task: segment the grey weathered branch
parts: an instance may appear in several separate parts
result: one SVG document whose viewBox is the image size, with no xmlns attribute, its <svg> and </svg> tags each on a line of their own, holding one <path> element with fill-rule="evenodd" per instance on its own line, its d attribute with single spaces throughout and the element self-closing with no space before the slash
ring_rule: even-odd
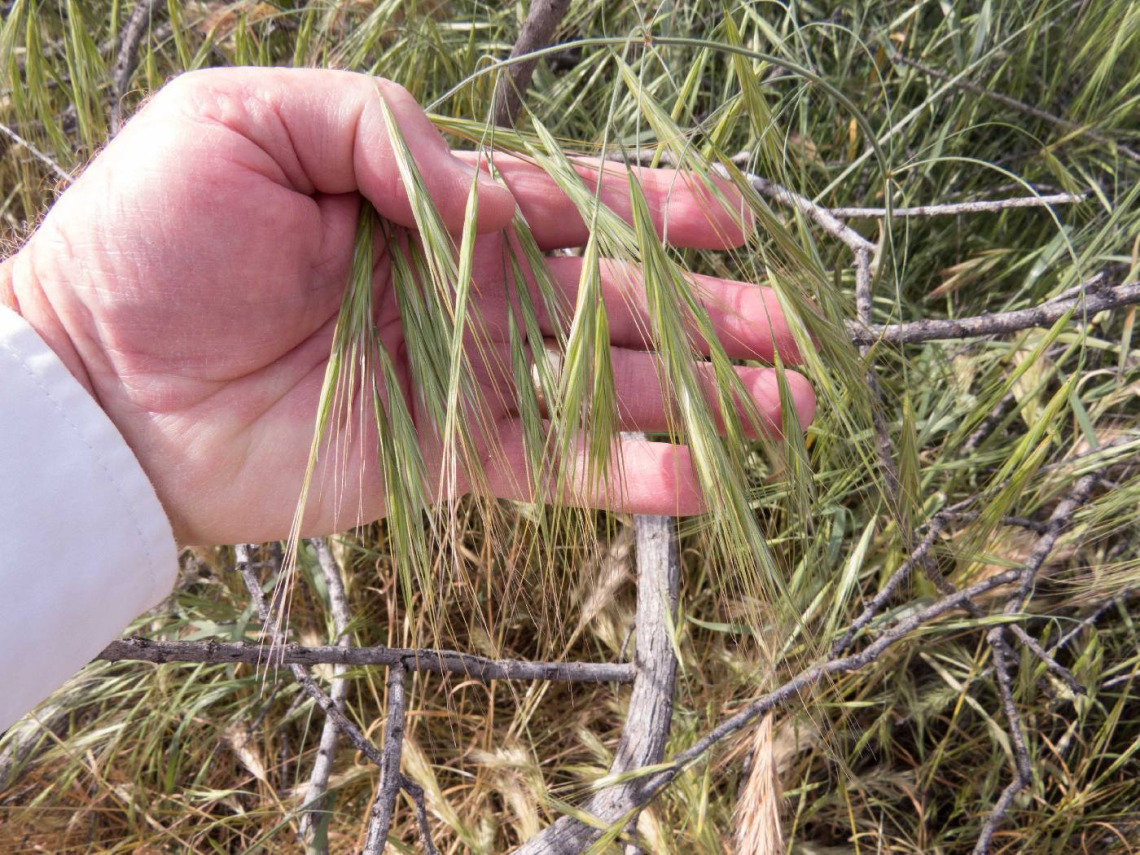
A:
<svg viewBox="0 0 1140 855">
<path fill-rule="evenodd" d="M 311 853 L 327 852 L 327 845 L 317 846 L 315 819 L 324 810 L 325 796 L 339 738 L 338 726 L 330 719 L 326 718 L 322 730 L 317 753 L 310 776 L 309 786 L 304 798 L 305 809 L 300 822 L 300 837 Z M 347 631 L 350 620 L 346 592 L 339 568 L 326 538 L 319 538 L 312 541 L 327 588 L 333 622 L 333 643 L 340 648 L 348 648 L 350 641 Z M 343 678 L 347 666 L 336 663 L 333 667 L 333 677 L 329 692 L 334 705 L 343 713 L 349 683 Z"/>
<path fill-rule="evenodd" d="M 829 234 L 836 237 L 853 250 L 863 245 L 874 246 L 855 231 L 852 235 L 843 230 L 851 228 L 838 220 L 859 218 L 880 219 L 888 217 L 888 208 L 863 206 L 829 207 L 817 203 L 771 180 L 745 171 L 744 175 L 761 194 L 785 206 L 800 210 Z M 892 207 L 889 212 L 890 217 L 909 218 L 925 218 L 1000 211 L 1019 208 L 1039 208 L 1078 203 L 1087 199 L 1087 194 L 1055 193 L 1046 195 L 1035 195 L 910 206 Z M 645 165 L 655 162 L 676 167 L 677 159 L 671 151 L 654 148 L 639 148 L 635 162 Z M 745 169 L 753 157 L 752 151 L 744 150 L 728 158 L 735 166 Z M 606 155 L 607 159 L 625 163 L 629 156 L 625 151 Z M 723 173 L 717 165 L 714 170 Z"/>
<path fill-rule="evenodd" d="M 242 662 L 263 666 L 328 664 L 354 666 L 401 666 L 413 671 L 460 676 L 482 681 L 505 680 L 595 683 L 628 683 L 634 680 L 634 667 L 624 663 L 552 662 L 505 659 L 497 660 L 456 651 L 378 646 L 359 647 L 279 645 L 272 650 L 272 657 L 263 645 L 240 642 L 193 641 L 163 641 L 134 637 L 111 642 L 96 658 L 111 661 L 146 661 L 156 663 L 189 662 L 225 663 Z"/>
<path fill-rule="evenodd" d="M 680 561 L 674 521 L 671 517 L 643 516 L 636 528 L 637 568 L 637 629 L 635 659 L 637 673 L 620 742 L 610 769 L 610 775 L 618 775 L 659 763 L 663 757 L 671 720 L 676 676 L 676 664 L 670 630 L 676 605 L 679 581 Z M 540 853 L 578 853 L 586 850 L 602 833 L 601 829 L 565 815 L 517 850 L 518 855 L 536 855 Z M 631 778 L 597 792 L 583 807 L 583 811 L 597 818 L 602 827 L 627 819 L 644 802 L 640 793 L 644 778 Z M 635 843 L 626 846 L 628 853 Z"/>
<path fill-rule="evenodd" d="M 936 340 L 960 339 L 1009 334 L 1032 328 L 1048 327 L 1071 311 L 1077 316 L 1087 316 L 1102 311 L 1140 304 L 1140 283 L 1130 283 L 1112 287 L 1107 287 L 1081 297 L 1051 301 L 1033 308 L 954 319 L 931 319 L 897 324 L 864 326 L 856 322 L 848 322 L 847 330 L 853 342 L 862 346 L 880 341 L 895 344 L 917 343 Z"/>
<path fill-rule="evenodd" d="M 1055 653 L 1065 647 L 1086 629 L 1096 624 L 1105 613 L 1137 593 L 1132 589 L 1126 589 L 1101 603 L 1092 610 L 1073 627 L 1062 635 L 1057 641 L 1050 646 L 1050 652 Z"/>
<path fill-rule="evenodd" d="M 412 798 L 420 836 L 420 841 L 425 855 L 440 855 L 431 838 L 428 822 L 423 788 L 418 784 L 405 776 L 402 780 L 403 789 Z"/>
<path fill-rule="evenodd" d="M 817 224 L 823 231 L 839 240 L 854 252 L 864 251 L 870 253 L 876 249 L 874 244 L 831 213 L 828 209 L 789 189 L 760 176 L 746 173 L 746 177 L 754 188 L 762 195 L 787 207 L 797 210 Z"/>
<path fill-rule="evenodd" d="M 24 148 L 36 159 L 45 165 L 62 181 L 66 184 L 71 184 L 73 180 L 72 176 L 52 158 L 23 137 L 6 124 L 0 122 L 0 132 L 9 138 L 14 143 Z"/>
<path fill-rule="evenodd" d="M 671 724 L 676 673 L 676 664 L 669 630 L 678 595 L 680 562 L 675 520 L 666 516 L 634 515 L 638 595 L 636 616 L 637 638 L 635 657 L 636 676 L 621 740 L 610 770 L 611 774 L 625 773 L 661 761 Z M 598 829 L 570 817 L 563 817 L 521 846 L 519 853 L 576 853 L 585 850 L 599 835 Z M 511 56 L 517 56 L 546 45 L 566 12 L 570 0 L 533 0 Z M 502 126 L 514 126 L 535 65 L 533 61 L 512 67 L 499 80 L 495 97 L 495 121 Z M 610 824 L 626 816 L 636 803 L 637 779 L 610 787 L 592 797 L 585 810 Z M 639 853 L 636 842 L 625 845 L 625 855 Z"/>
<path fill-rule="evenodd" d="M 555 31 L 568 10 L 570 0 L 533 0 L 510 56 L 514 58 L 548 46 Z M 538 59 L 534 58 L 505 68 L 500 74 L 494 96 L 494 108 L 495 124 L 502 126 L 513 126 L 517 120 L 524 96 L 530 84 Z"/>
<path fill-rule="evenodd" d="M 364 855 L 379 855 L 385 846 L 397 798 L 404 785 L 404 779 L 400 770 L 406 715 L 406 681 L 407 673 L 402 666 L 393 666 L 388 670 L 387 687 L 387 719 L 385 727 L 380 777 L 375 798 L 371 809 L 366 840 L 363 850 Z"/>
<path fill-rule="evenodd" d="M 1003 628 L 999 626 L 987 632 L 987 640 L 994 656 L 994 664 L 1003 710 L 1005 714 L 1014 756 L 1014 777 L 1004 790 L 983 825 L 974 849 L 974 855 L 986 855 L 994 833 L 1005 817 L 1014 797 L 1032 781 L 1032 762 L 1026 746 L 1020 717 L 1013 694 L 1010 673 L 1012 654 L 1004 637 Z"/>
<path fill-rule="evenodd" d="M 313 679 L 303 665 L 292 663 L 289 667 L 294 677 L 317 706 L 325 713 L 363 754 L 379 766 L 383 765 L 381 753 L 359 728 L 340 711 L 329 696 Z M 268 633 L 273 625 L 269 606 L 251 562 L 249 545 L 241 544 L 234 547 L 238 568 L 264 627 Z M 267 654 L 275 659 L 278 651 L 272 650 Z M 340 650 L 334 647 L 330 650 Z"/>
<path fill-rule="evenodd" d="M 1060 193 L 1040 196 L 1029 196 L 984 200 L 891 208 L 889 212 L 890 217 L 909 218 L 953 216 L 963 214 L 994 212 L 1022 208 L 1038 208 L 1079 203 L 1087 197 L 1081 194 Z M 863 218 L 879 219 L 889 216 L 886 207 L 835 207 L 826 209 L 833 217 L 846 219 Z"/>
<path fill-rule="evenodd" d="M 111 119 L 110 130 L 112 135 L 117 134 L 122 124 L 122 102 L 137 64 L 137 60 L 140 43 L 150 26 L 155 13 L 166 6 L 165 0 L 138 0 L 133 9 L 124 28 L 111 78 Z"/>
<path fill-rule="evenodd" d="M 1033 309 L 951 321 L 929 321 L 877 327 L 872 324 L 872 244 L 838 220 L 837 215 L 812 201 L 760 178 L 750 177 L 754 187 L 769 198 L 796 209 L 846 245 L 854 253 L 856 322 L 848 324 L 848 333 L 869 361 L 867 381 L 872 401 L 872 415 L 880 460 L 886 480 L 888 502 L 911 555 L 832 649 L 830 668 L 858 631 L 870 621 L 916 565 L 920 567 L 947 599 L 962 595 L 942 577 L 928 552 L 946 521 L 937 515 L 923 541 L 914 547 L 912 530 L 905 518 L 893 447 L 883 413 L 882 395 L 875 374 L 870 345 L 882 339 L 900 342 L 972 337 L 1051 325 L 1071 311 L 1083 311 L 1086 315 L 1109 308 L 1140 302 L 1140 287 L 1135 284 L 1100 290 L 1101 280 L 1066 299 L 1054 299 Z M 1003 626 L 994 627 L 986 636 L 993 652 L 1002 702 L 1015 752 L 1016 774 L 983 827 L 975 853 L 986 853 L 992 836 L 1016 794 L 1030 782 L 1031 764 L 1012 692 L 1012 681 L 1008 671 L 1011 654 Z M 1004 613 L 1013 614 L 1028 597 L 1034 577 L 1076 508 L 1087 499 L 1100 475 L 1096 472 L 1081 480 L 1073 492 L 1057 507 L 1028 562 L 1020 573 L 1018 591 L 1008 602 Z M 1011 631 L 1076 691 L 1084 691 L 1074 676 L 1043 649 L 1021 626 L 1012 626 Z M 984 615 L 969 596 L 961 600 L 961 607 L 976 618 Z M 753 708 L 753 718 L 767 711 Z M 932 215 L 930 208 L 917 215 Z M 986 421 L 996 425 L 997 418 Z"/>
<path fill-rule="evenodd" d="M 937 513 L 931 520 L 925 535 L 898 569 L 889 577 L 871 601 L 851 624 L 847 631 L 832 647 L 833 655 L 839 655 L 849 647 L 858 633 L 874 619 L 894 596 L 903 583 L 908 579 L 914 566 L 923 560 L 949 521 L 949 516 Z"/>
<path fill-rule="evenodd" d="M 684 751 L 675 755 L 668 767 L 648 777 L 640 792 L 642 806 L 659 793 L 689 765 L 710 751 L 716 744 L 745 727 L 770 710 L 818 683 L 826 677 L 858 670 L 876 661 L 884 652 L 919 628 L 954 610 L 962 608 L 965 602 L 986 592 L 1018 582 L 1021 570 L 1011 569 L 957 591 L 912 614 L 885 631 L 873 642 L 857 654 L 829 658 L 825 662 L 808 668 L 723 721 Z"/>
</svg>

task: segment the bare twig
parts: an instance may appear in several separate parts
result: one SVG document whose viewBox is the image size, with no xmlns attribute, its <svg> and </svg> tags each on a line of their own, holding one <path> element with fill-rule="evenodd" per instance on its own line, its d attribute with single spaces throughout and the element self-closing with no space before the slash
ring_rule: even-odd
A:
<svg viewBox="0 0 1140 855">
<path fill-rule="evenodd" d="M 418 784 L 405 776 L 402 780 L 403 788 L 413 800 L 421 844 L 426 855 L 440 855 L 431 838 L 428 822 L 423 788 Z"/>
<path fill-rule="evenodd" d="M 865 627 L 917 564 L 946 598 L 959 596 L 930 558 L 929 549 L 945 524 L 945 517 L 935 517 L 926 538 L 916 546 L 905 514 L 892 442 L 883 411 L 883 398 L 875 375 L 870 346 L 875 340 L 922 341 L 947 337 L 963 338 L 1049 325 L 1078 308 L 1087 314 L 1125 304 L 1140 302 L 1140 287 L 1126 284 L 1108 292 L 1089 292 L 1082 287 L 1071 299 L 1054 299 L 1031 310 L 952 321 L 921 321 L 910 325 L 872 326 L 871 259 L 874 246 L 839 221 L 835 212 L 824 209 L 809 199 L 752 176 L 753 186 L 767 197 L 798 210 L 854 252 L 856 319 L 847 330 L 865 358 L 869 357 L 867 383 L 871 393 L 872 415 L 880 461 L 885 475 L 887 500 L 911 555 L 833 649 L 833 658 L 847 648 L 860 628 Z M 1004 627 L 995 627 L 986 637 L 994 653 L 1003 703 L 1017 757 L 1017 774 L 984 827 L 978 850 L 983 852 L 1013 798 L 1030 780 L 1030 763 L 1019 718 L 1013 702 L 1011 682 L 1006 665 L 1009 650 Z M 1083 492 L 1079 482 L 1075 495 L 1058 507 L 1022 573 L 1018 593 L 1007 603 L 1006 614 L 1015 613 L 1028 595 L 1035 574 L 1056 541 L 1058 512 L 1066 520 L 1091 491 L 1091 485 Z M 1022 627 L 1014 625 L 1010 630 L 1076 692 L 1084 691 L 1072 673 L 1057 662 Z M 960 603 L 974 618 L 984 615 L 968 596 Z M 1001 210 L 1000 202 L 972 208 L 976 210 Z M 967 203 L 949 212 L 962 213 L 972 210 Z M 940 212 L 929 208 L 913 215 L 935 215 Z M 1001 417 L 986 419 L 987 432 Z M 1023 207 L 1030 203 L 1019 201 L 1005 207 Z M 981 441 L 976 431 L 969 440 Z M 1066 195 L 1062 203 L 1075 201 Z M 1065 503 L 1078 500 L 1070 507 Z"/>
<path fill-rule="evenodd" d="M 1050 326 L 1073 309 L 1075 314 L 1090 315 L 1102 311 L 1140 303 L 1140 283 L 1130 283 L 1104 289 L 1078 298 L 1050 301 L 1034 308 L 955 319 L 923 320 L 899 324 L 864 326 L 857 323 L 848 323 L 847 330 L 854 343 L 864 345 L 880 341 L 898 344 L 904 344 L 946 339 L 959 339 L 1008 334 L 1032 328 Z"/>
<path fill-rule="evenodd" d="M 1014 759 L 1014 778 L 1002 793 L 982 828 L 974 850 L 974 855 L 987 855 L 991 839 L 997 828 L 1005 818 L 1014 796 L 1032 781 L 1032 762 L 1026 746 L 1021 722 L 1013 694 L 1010 672 L 1012 654 L 1004 637 L 1003 627 L 992 628 L 987 634 L 987 640 L 993 652 L 994 664 L 1003 710 L 1006 717 Z"/>
<path fill-rule="evenodd" d="M 870 249 L 857 249 L 855 253 L 855 289 L 856 313 L 859 323 L 869 327 L 873 321 L 873 305 L 871 263 L 872 255 Z"/>
<path fill-rule="evenodd" d="M 1050 195 L 1015 197 L 1010 198 L 890 208 L 889 215 L 893 217 L 935 217 L 1001 211 L 1020 208 L 1036 208 L 1079 203 L 1087 197 L 1083 194 L 1059 193 Z M 886 207 L 837 207 L 826 209 L 832 216 L 838 218 L 883 218 L 889 216 Z"/>
<path fill-rule="evenodd" d="M 117 134 L 122 124 L 122 103 L 136 66 L 139 46 L 144 35 L 149 28 L 154 14 L 167 4 L 163 0 L 138 0 L 133 9 L 124 28 L 111 78 L 111 116 L 110 131 L 112 135 Z"/>
<path fill-rule="evenodd" d="M 289 669 L 305 691 L 323 711 L 364 755 L 378 765 L 382 765 L 381 753 L 359 728 L 340 711 L 329 696 L 311 677 L 303 665 L 291 664 Z M 254 603 L 265 630 L 270 633 L 273 623 L 269 605 L 265 598 L 260 582 L 251 564 L 249 545 L 241 544 L 234 547 L 239 571 Z M 334 647 L 329 650 L 341 650 Z"/>
<path fill-rule="evenodd" d="M 324 809 L 325 795 L 340 734 L 334 722 L 326 717 L 321 735 L 317 754 L 310 777 L 310 783 L 304 798 L 305 809 L 300 822 L 300 837 L 311 852 L 327 852 L 327 845 L 317 846 L 314 822 Z M 328 592 L 333 623 L 334 642 L 337 647 L 348 648 L 350 641 L 347 631 L 350 620 L 345 589 L 339 568 L 326 538 L 312 540 Z M 329 694 L 335 706 L 343 713 L 348 684 L 343 675 L 347 669 L 342 663 L 333 666 L 333 677 Z"/>
<path fill-rule="evenodd" d="M 1024 788 L 1025 784 L 1017 775 L 1003 791 L 994 806 L 978 838 L 974 851 L 978 855 L 988 852 L 992 837 L 996 830 L 997 826 L 1006 815 L 1016 795 Z"/>
<path fill-rule="evenodd" d="M 1136 593 L 1133 589 L 1127 589 L 1102 603 L 1082 619 L 1073 627 L 1059 638 L 1050 648 L 1050 652 L 1054 653 L 1066 646 L 1086 629 L 1092 626 L 1107 612 Z"/>
<path fill-rule="evenodd" d="M 837 654 L 848 648 L 859 631 L 870 623 L 909 576 L 913 568 L 926 559 L 933 544 L 953 517 L 960 515 L 960 507 L 977 497 L 939 511 L 931 518 L 927 533 L 904 562 L 891 576 L 839 641 L 833 646 L 833 653 Z M 1074 512 L 1087 500 L 1097 482 L 1103 474 L 1103 470 L 1083 477 L 1053 511 L 1048 522 L 1041 527 L 1041 535 L 1023 567 L 1023 585 L 1031 585 L 1034 577 L 1053 549 L 1061 533 L 1068 525 Z M 1059 663 L 1023 628 L 1013 624 L 1008 629 L 1075 692 L 1084 693 L 1085 689 L 1070 671 Z M 935 571 L 927 574 L 944 594 L 953 593 L 953 586 Z M 975 617 L 982 617 L 981 611 L 971 602 L 964 607 Z M 1007 606 L 1006 614 L 1014 614 L 1025 600 L 1023 595 L 1015 605 Z M 1028 587 L 1018 589 L 1027 595 Z"/>
<path fill-rule="evenodd" d="M 634 667 L 624 663 L 552 662 L 505 659 L 497 660 L 454 651 L 376 646 L 372 647 L 304 646 L 285 644 L 275 647 L 270 661 L 265 647 L 251 643 L 203 641 L 158 641 L 140 637 L 133 637 L 112 642 L 96 658 L 111 661 L 145 661 L 157 663 L 186 662 L 230 663 L 241 662 L 271 666 L 333 664 L 353 666 L 402 666 L 411 671 L 461 676 L 481 681 L 504 680 L 595 683 L 631 683 L 634 678 Z"/>
<path fill-rule="evenodd" d="M 745 177 L 760 194 L 787 207 L 795 209 L 813 221 L 828 234 L 839 240 L 854 252 L 863 251 L 871 253 L 875 248 L 874 244 L 832 214 L 828 209 L 789 189 L 760 176 L 745 173 Z"/>
<path fill-rule="evenodd" d="M 895 594 L 899 588 L 909 577 L 913 567 L 925 557 L 949 521 L 949 517 L 944 514 L 935 514 L 931 520 L 926 534 L 903 563 L 888 579 L 864 610 L 851 624 L 848 630 L 832 647 L 832 655 L 839 655 L 849 647 L 860 630 L 866 626 L 877 616 L 884 606 Z"/>
<path fill-rule="evenodd" d="M 546 47 L 569 7 L 569 0 L 533 0 L 511 54 L 512 58 Z M 507 67 L 501 74 L 496 87 L 494 99 L 495 123 L 501 126 L 513 126 L 517 120 L 524 95 L 529 87 L 537 62 L 536 58 Z"/>
<path fill-rule="evenodd" d="M 621 740 L 610 770 L 615 775 L 660 762 L 671 725 L 676 667 L 669 631 L 678 593 L 680 560 L 675 522 L 668 516 L 634 515 L 638 575 L 636 676 Z M 522 845 L 520 853 L 578 853 L 599 836 L 597 829 L 565 816 Z M 545 45 L 566 13 L 570 0 L 533 0 L 511 55 L 515 57 Z M 502 126 L 513 126 L 516 121 L 536 63 L 532 61 L 515 66 L 499 79 L 495 95 L 495 122 Z M 609 824 L 627 815 L 635 803 L 636 780 L 609 787 L 592 798 L 586 810 Z M 625 845 L 625 855 L 635 855 L 639 850 L 635 842 Z"/>
<path fill-rule="evenodd" d="M 684 751 L 674 756 L 669 768 L 656 773 L 646 781 L 641 791 L 642 804 L 646 803 L 668 785 L 687 766 L 704 755 L 723 739 L 737 732 L 765 713 L 831 675 L 858 670 L 875 661 L 889 648 L 919 628 L 954 610 L 962 608 L 964 603 L 981 594 L 1019 581 L 1021 570 L 1011 569 L 946 596 L 895 624 L 859 653 L 839 658 L 832 657 L 820 664 L 808 668 L 722 722 Z"/>
<path fill-rule="evenodd" d="M 1002 420 L 1008 407 L 1016 402 L 1015 397 L 1011 391 L 1003 397 L 993 409 L 970 435 L 962 447 L 962 456 L 970 454 L 986 439 Z"/>
<path fill-rule="evenodd" d="M 0 123 L 0 131 L 12 141 L 27 150 L 31 155 L 49 168 L 60 180 L 69 185 L 73 182 L 72 176 L 52 158 L 20 135 L 13 129 L 4 123 Z"/>
<path fill-rule="evenodd" d="M 400 770 L 405 724 L 406 702 L 406 670 L 399 666 L 389 668 L 387 683 L 387 700 L 388 714 L 385 728 L 380 777 L 376 795 L 371 809 L 367 836 L 363 851 L 364 855 L 377 855 L 384 850 L 397 798 L 404 785 L 404 778 Z"/>
<path fill-rule="evenodd" d="M 1114 147 L 1130 159 L 1140 163 L 1140 152 L 1099 132 L 1015 99 L 1009 96 L 990 90 L 970 81 L 958 78 L 938 69 L 933 68 L 913 59 L 908 58 L 899 53 L 892 51 L 892 60 L 918 70 L 927 75 L 949 83 L 953 86 L 979 95 L 1016 111 L 1032 116 L 1069 132 L 1083 135 L 1100 143 Z"/>
<path fill-rule="evenodd" d="M 1061 534 L 1068 528 L 1076 511 L 1087 502 L 1093 490 L 1103 476 L 1103 470 L 1087 474 L 1078 480 L 1071 491 L 1058 504 L 1050 516 L 1045 533 L 1039 538 L 1025 563 L 1017 592 L 1006 605 L 1006 614 L 1012 614 L 1019 610 L 1029 596 L 1036 579 L 1037 574 L 1052 551 Z"/>
<path fill-rule="evenodd" d="M 1046 667 L 1067 685 L 1070 690 L 1076 694 L 1085 695 L 1087 690 L 1069 669 L 1059 663 L 1049 652 L 1042 648 L 1039 642 L 1020 625 L 1014 624 L 1008 628 Z"/>
<path fill-rule="evenodd" d="M 636 529 L 638 578 L 636 654 L 637 674 L 621 739 L 610 770 L 611 776 L 658 764 L 663 756 L 672 714 L 676 667 L 670 630 L 676 603 L 679 580 L 679 555 L 673 518 L 649 516 Z M 516 850 L 521 855 L 541 853 L 578 853 L 586 850 L 603 832 L 566 815 Z M 642 803 L 640 791 L 644 779 L 630 778 L 596 793 L 583 810 L 596 818 L 603 827 L 628 818 Z"/>
</svg>

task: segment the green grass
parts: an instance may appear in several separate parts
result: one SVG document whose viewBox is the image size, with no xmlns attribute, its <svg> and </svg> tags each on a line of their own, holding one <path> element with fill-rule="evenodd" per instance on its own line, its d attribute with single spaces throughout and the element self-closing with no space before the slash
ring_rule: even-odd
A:
<svg viewBox="0 0 1140 855">
<path fill-rule="evenodd" d="M 874 286 L 876 323 L 1031 307 L 1103 270 L 1111 283 L 1134 280 L 1140 260 L 1140 166 L 1095 136 L 1134 145 L 1140 129 L 1140 4 L 1132 0 L 728 4 L 698 0 L 666 6 L 579 0 L 559 32 L 575 50 L 540 66 L 517 133 L 486 126 L 495 79 L 489 60 L 506 58 L 525 6 L 439 2 L 172 4 L 143 42 L 124 114 L 177 71 L 210 64 L 290 64 L 370 70 L 406 85 L 459 145 L 527 152 L 556 177 L 598 230 L 584 254 L 636 259 L 651 271 L 651 304 L 673 387 L 694 388 L 682 323 L 703 313 L 677 277 L 681 268 L 770 284 L 819 345 L 806 367 L 821 404 L 805 443 L 758 443 L 718 440 L 707 408 L 683 410 L 676 431 L 698 446 L 701 481 L 727 513 L 685 522 L 678 644 L 682 667 L 669 753 L 684 750 L 712 726 L 828 648 L 905 557 L 907 538 L 895 519 L 924 520 L 940 508 L 982 491 L 978 517 L 956 520 L 933 548 L 941 572 L 961 586 L 1020 563 L 1034 535 L 998 523 L 1005 514 L 1041 520 L 1097 458 L 1069 461 L 1137 426 L 1140 367 L 1131 310 L 992 340 L 874 348 L 901 474 L 902 508 L 892 515 L 876 452 L 863 364 L 840 330 L 855 311 L 851 252 L 804 218 L 765 203 L 724 158 L 747 150 L 749 169 L 829 206 L 900 206 L 1060 191 L 1090 194 L 1079 206 L 925 219 L 850 221 L 863 236 L 882 245 Z M 4 851 L 293 851 L 298 805 L 319 739 L 321 717 L 293 683 L 240 666 L 161 666 L 97 663 L 52 700 L 61 711 L 19 779 L 0 792 L 0 848 Z M 859 672 L 841 676 L 775 713 L 771 748 L 783 791 L 784 836 L 796 852 L 967 852 L 1011 773 L 1011 751 L 979 622 L 956 612 Z M 408 418 L 392 409 L 380 454 L 388 483 L 409 485 L 388 520 L 340 540 L 357 644 L 440 645 L 492 656 L 615 660 L 626 651 L 634 604 L 628 518 L 469 499 L 450 504 L 426 527 Z M 629 693 L 609 687 L 472 683 L 420 675 L 411 680 L 405 772 L 425 788 L 434 838 L 442 852 L 503 852 L 558 816 L 557 803 L 578 801 L 608 768 Z M 1090 692 L 1077 698 L 1026 657 L 1014 684 L 1035 774 L 994 841 L 998 850 L 1055 853 L 1140 848 L 1140 708 L 1131 691 L 1140 660 L 1134 615 L 1115 606 L 1060 655 Z M 106 139 L 115 49 L 131 3 L 5 2 L 0 33 L 0 119 L 68 170 L 81 166 Z M 565 157 L 654 146 L 707 177 L 718 162 L 747 194 L 758 228 L 747 246 L 730 254 L 663 249 L 640 216 L 622 226 L 575 179 Z M 1023 622 L 1046 648 L 1095 605 L 1140 582 L 1140 480 L 1126 448 L 1047 564 Z M 394 260 L 405 311 L 421 333 L 413 364 L 456 460 L 470 457 L 468 428 L 447 415 L 469 391 L 460 350 L 466 244 L 443 236 L 422 194 L 413 194 L 426 248 Z M 559 437 L 585 426 L 593 436 L 592 477 L 604 480 L 614 401 L 603 349 L 606 321 L 589 274 L 565 319 L 566 365 L 543 381 Z M 737 788 L 749 733 L 682 774 L 641 821 L 655 852 L 722 852 L 730 845 Z M 178 638 L 253 638 L 257 625 L 228 551 L 187 553 L 178 593 L 137 631 Z M 15 245 L 52 201 L 57 178 L 25 150 L 0 138 L 0 238 Z M 332 780 L 331 851 L 358 848 L 377 773 L 342 743 Z M 289 622 L 296 640 L 323 643 L 332 627 L 325 588 L 309 546 L 299 546 Z M 892 50 L 1072 121 L 1091 134 L 1066 130 L 890 61 Z M 348 389 L 369 372 L 367 307 L 347 302 L 334 376 Z M 352 671 L 348 713 L 378 738 L 384 719 L 384 671 Z M 513 371 L 526 373 L 524 342 L 538 339 L 532 306 L 512 318 Z M 1014 402 L 976 448 L 968 437 L 1009 393 Z M 936 596 L 932 585 L 916 575 L 896 613 Z M 392 835 L 414 848 L 414 817 L 400 806 Z M 530 426 L 527 454 L 538 464 L 549 440 Z M 713 357 L 728 403 L 730 362 Z M 331 385 L 325 411 L 330 424 L 343 401 Z M 522 255 L 538 256 L 520 221 Z M 544 471 L 553 490 L 569 473 Z M 518 403 L 535 420 L 536 400 Z"/>
</svg>

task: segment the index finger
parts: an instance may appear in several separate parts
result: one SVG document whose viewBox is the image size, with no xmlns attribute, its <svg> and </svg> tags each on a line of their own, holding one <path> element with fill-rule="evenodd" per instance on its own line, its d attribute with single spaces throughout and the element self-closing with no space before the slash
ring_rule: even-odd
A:
<svg viewBox="0 0 1140 855">
<path fill-rule="evenodd" d="M 729 249 L 742 246 L 751 230 L 751 214 L 741 194 L 725 179 L 699 176 L 692 172 L 668 168 L 629 167 L 608 160 L 574 160 L 575 170 L 589 189 L 595 190 L 601 181 L 600 198 L 604 204 L 628 222 L 632 217 L 627 176 L 629 169 L 636 175 L 645 195 L 658 235 L 675 247 L 716 250 Z M 515 198 L 541 249 L 551 250 L 585 245 L 590 231 L 574 204 L 542 168 L 520 157 L 495 153 L 494 166 Z M 479 156 L 477 152 L 454 152 L 457 157 L 474 164 Z M 487 169 L 487 155 L 483 153 L 481 167 Z"/>
</svg>

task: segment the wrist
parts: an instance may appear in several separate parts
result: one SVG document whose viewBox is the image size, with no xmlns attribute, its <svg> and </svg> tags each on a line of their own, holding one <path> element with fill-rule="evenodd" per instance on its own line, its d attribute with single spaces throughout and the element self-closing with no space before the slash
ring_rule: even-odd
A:
<svg viewBox="0 0 1140 855">
<path fill-rule="evenodd" d="M 31 262 L 28 247 L 0 263 L 0 303 L 20 315 L 52 350 L 68 370 L 92 397 L 98 401 L 91 378 L 81 357 L 63 323 L 44 293 Z"/>
<path fill-rule="evenodd" d="M 7 308 L 20 315 L 20 307 L 14 291 L 12 271 L 12 258 L 0 260 L 0 307 Z"/>
</svg>

